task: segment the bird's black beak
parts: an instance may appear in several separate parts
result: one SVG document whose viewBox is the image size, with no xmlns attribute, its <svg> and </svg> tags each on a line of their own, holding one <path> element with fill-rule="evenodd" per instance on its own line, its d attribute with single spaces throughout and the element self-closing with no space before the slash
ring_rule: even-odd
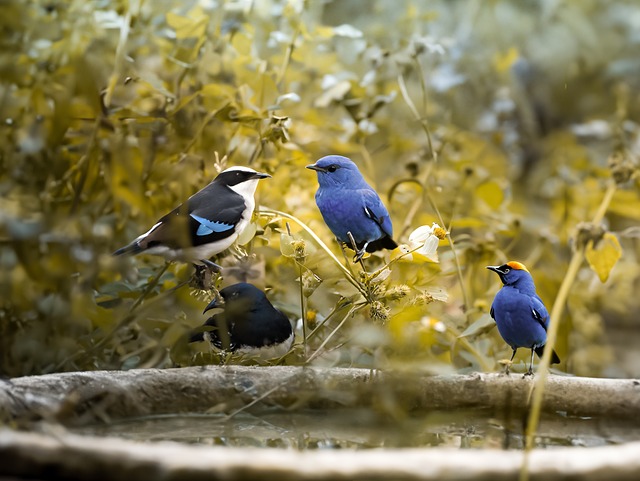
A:
<svg viewBox="0 0 640 481">
<path fill-rule="evenodd" d="M 503 274 L 503 272 L 501 270 L 501 266 L 486 266 L 487 269 L 495 272 L 499 274 Z"/>
<path fill-rule="evenodd" d="M 272 176 L 266 173 L 263 173 L 257 172 L 251 177 L 255 179 L 260 179 L 271 178 Z"/>
<path fill-rule="evenodd" d="M 312 170 L 319 172 L 327 172 L 327 170 L 325 168 L 317 166 L 316 164 L 309 164 L 311 165 L 307 165 L 306 168 Z"/>
<path fill-rule="evenodd" d="M 206 306 L 203 312 L 203 314 L 210 310 L 223 307 L 224 305 L 219 298 L 216 297 Z"/>
</svg>

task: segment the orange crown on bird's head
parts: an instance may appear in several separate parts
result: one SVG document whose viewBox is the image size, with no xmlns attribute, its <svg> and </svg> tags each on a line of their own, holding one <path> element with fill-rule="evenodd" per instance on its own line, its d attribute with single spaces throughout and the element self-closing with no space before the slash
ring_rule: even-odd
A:
<svg viewBox="0 0 640 481">
<path fill-rule="evenodd" d="M 521 263 L 516 261 L 511 261 L 505 264 L 515 270 L 522 270 L 526 272 L 529 272 L 527 268 Z"/>
</svg>

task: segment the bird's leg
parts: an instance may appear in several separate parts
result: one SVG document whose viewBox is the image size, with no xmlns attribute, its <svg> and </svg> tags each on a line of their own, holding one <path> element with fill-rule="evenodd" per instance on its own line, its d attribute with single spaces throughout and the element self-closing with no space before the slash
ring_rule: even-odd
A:
<svg viewBox="0 0 640 481">
<path fill-rule="evenodd" d="M 508 364 L 507 363 L 505 374 L 508 375 L 509 375 L 510 371 L 510 368 L 517 351 L 517 348 L 512 348 L 513 352 Z"/>
<path fill-rule="evenodd" d="M 194 264 L 195 271 L 190 282 L 191 287 L 201 290 L 209 291 L 214 288 L 216 275 L 219 275 L 219 266 L 210 261 L 201 260 L 202 264 Z M 209 262 L 218 268 L 218 269 L 210 267 Z"/>
<path fill-rule="evenodd" d="M 534 353 L 535 351 L 532 347 L 531 352 L 531 356 L 529 369 L 525 375 L 523 376 L 533 376 L 533 369 Z"/>
<path fill-rule="evenodd" d="M 359 262 L 364 272 L 366 271 L 362 258 L 366 252 L 366 248 L 369 243 L 365 243 L 362 249 L 358 250 L 356 242 L 351 232 L 349 230 L 347 233 L 353 249 L 356 253 L 353 260 L 354 263 Z"/>
<path fill-rule="evenodd" d="M 206 266 L 212 273 L 220 273 L 222 269 L 222 267 L 210 260 L 206 259 L 202 259 L 199 261 Z"/>
</svg>

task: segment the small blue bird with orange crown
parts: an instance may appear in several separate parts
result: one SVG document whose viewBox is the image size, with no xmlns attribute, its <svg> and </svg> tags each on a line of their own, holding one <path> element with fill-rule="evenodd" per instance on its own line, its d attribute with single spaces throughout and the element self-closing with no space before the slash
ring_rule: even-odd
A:
<svg viewBox="0 0 640 481">
<path fill-rule="evenodd" d="M 531 360 L 527 375 L 533 375 L 533 358 L 534 352 L 541 358 L 547 339 L 547 330 L 550 319 L 549 313 L 537 293 L 532 276 L 524 265 L 514 260 L 500 266 L 487 266 L 487 269 L 497 272 L 504 286 L 496 294 L 489 313 L 495 321 L 501 336 L 513 350 L 510 362 L 512 362 L 519 347 L 531 349 Z M 561 363 L 558 355 L 553 350 L 550 364 Z M 508 375 L 510 365 L 507 365 L 506 371 Z"/>
</svg>

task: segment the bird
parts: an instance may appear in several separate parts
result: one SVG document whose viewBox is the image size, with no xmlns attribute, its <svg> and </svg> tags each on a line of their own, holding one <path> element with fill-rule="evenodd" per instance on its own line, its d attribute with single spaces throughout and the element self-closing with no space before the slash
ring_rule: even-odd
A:
<svg viewBox="0 0 640 481">
<path fill-rule="evenodd" d="M 511 360 L 512 362 L 518 348 L 526 348 L 531 349 L 531 360 L 527 375 L 533 375 L 533 362 L 534 352 L 542 357 L 547 339 L 547 331 L 550 319 L 549 314 L 543 302 L 537 294 L 533 278 L 527 269 L 521 262 L 511 261 L 499 266 L 487 266 L 488 269 L 497 273 L 503 284 L 502 288 L 497 292 L 490 310 L 490 315 L 495 321 L 501 336 L 513 350 Z M 552 351 L 551 364 L 556 364 L 561 362 L 556 352 Z M 505 372 L 509 374 L 509 365 Z"/>
<path fill-rule="evenodd" d="M 346 157 L 335 155 L 330 155 L 321 158 L 313 164 L 307 165 L 306 168 L 316 171 L 319 185 L 315 195 L 316 203 L 326 224 L 340 243 L 353 247 L 349 234 L 354 238 L 356 254 L 353 262 L 361 260 L 365 252 L 372 252 L 383 249 L 396 249 L 397 243 L 392 239 L 393 232 L 392 223 L 387 210 L 376 191 L 367 184 L 355 163 Z"/>
<path fill-rule="evenodd" d="M 244 358 L 250 358 L 264 360 L 282 357 L 290 350 L 294 340 L 294 332 L 288 318 L 271 304 L 263 291 L 249 283 L 237 283 L 221 289 L 219 293 L 224 303 L 216 297 L 207 305 L 203 313 L 215 308 L 223 308 L 223 311 L 211 316 L 204 324 L 190 335 L 189 342 L 208 341 L 214 350 L 240 355 Z"/>
<path fill-rule="evenodd" d="M 250 222 L 255 205 L 254 195 L 259 180 L 272 177 L 268 174 L 258 172 L 245 166 L 234 166 L 223 171 L 210 183 L 172 211 L 161 218 L 146 232 L 135 239 L 129 244 L 115 251 L 112 255 L 137 254 L 142 252 L 161 255 L 168 260 L 180 260 L 206 266 L 219 272 L 221 267 L 209 260 L 209 258 L 229 248 Z"/>
</svg>

